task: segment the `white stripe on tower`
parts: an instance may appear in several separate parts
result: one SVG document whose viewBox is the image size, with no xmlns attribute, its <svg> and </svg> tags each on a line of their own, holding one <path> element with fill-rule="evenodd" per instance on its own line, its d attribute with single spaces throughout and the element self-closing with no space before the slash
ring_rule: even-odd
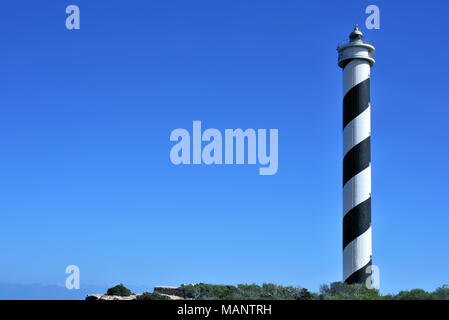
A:
<svg viewBox="0 0 449 320">
<path fill-rule="evenodd" d="M 370 126 L 370 106 L 363 111 L 363 112 L 350 122 L 346 126 L 343 131 L 343 156 L 345 156 L 347 152 L 351 149 L 356 145 L 364 140 L 369 137 L 371 133 Z"/>
<path fill-rule="evenodd" d="M 370 69 L 374 64 L 374 46 L 363 41 L 363 36 L 356 26 L 350 36 L 350 40 L 337 48 L 339 55 L 338 65 L 343 68 L 343 192 L 343 278 L 346 283 L 365 283 L 370 274 L 372 259 L 371 199 L 371 172 L 370 137 L 371 133 L 370 118 L 371 107 L 370 102 Z"/>
<path fill-rule="evenodd" d="M 368 167 L 353 177 L 344 184 L 343 189 L 343 211 L 344 217 L 352 209 L 358 205 L 370 199 L 371 195 L 371 169 L 369 165 Z"/>
</svg>

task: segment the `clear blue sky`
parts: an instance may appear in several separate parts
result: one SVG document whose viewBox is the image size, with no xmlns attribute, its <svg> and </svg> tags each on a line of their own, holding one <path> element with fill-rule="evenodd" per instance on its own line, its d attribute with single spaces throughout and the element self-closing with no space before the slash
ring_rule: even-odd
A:
<svg viewBox="0 0 449 320">
<path fill-rule="evenodd" d="M 81 268 L 81 286 L 123 284 L 145 286 L 203 282 L 232 284 L 272 282 L 287 285 L 300 285 L 317 291 L 320 284 L 342 280 L 342 78 L 337 62 L 336 43 L 347 38 L 355 23 L 376 45 L 376 64 L 372 70 L 372 185 L 373 263 L 379 266 L 383 294 L 418 287 L 430 290 L 449 281 L 449 211 L 448 206 L 449 182 L 448 23 L 449 3 L 445 1 L 408 2 L 392 1 L 256 1 L 2 1 L 0 4 L 1 63 L 0 92 L 0 282 L 23 284 L 64 284 L 66 265 L 75 264 Z M 201 120 L 204 128 L 279 128 L 279 170 L 275 176 L 259 176 L 258 165 L 230 166 L 175 166 L 169 161 L 170 133 L 174 128 L 191 128 L 193 120 Z M 81 9 L 81 30 L 71 32 L 65 28 L 65 6 L 76 3 Z M 365 7 L 371 3 L 380 6 L 380 30 L 365 30 Z"/>
</svg>

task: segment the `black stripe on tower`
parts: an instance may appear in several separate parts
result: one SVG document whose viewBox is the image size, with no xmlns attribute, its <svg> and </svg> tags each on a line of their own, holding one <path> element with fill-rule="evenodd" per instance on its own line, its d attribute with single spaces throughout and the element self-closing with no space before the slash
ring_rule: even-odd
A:
<svg viewBox="0 0 449 320">
<path fill-rule="evenodd" d="M 358 84 L 350 89 L 345 95 L 343 101 L 343 129 L 350 122 L 364 111 L 369 106 L 370 98 L 370 80 L 368 77 L 367 79 Z"/>
<path fill-rule="evenodd" d="M 371 225 L 371 197 L 353 208 L 347 212 L 343 219 L 343 249 L 352 241 L 362 234 L 368 230 Z"/>
<path fill-rule="evenodd" d="M 366 139 L 356 145 L 351 149 L 347 153 L 344 157 L 343 162 L 343 185 L 354 176 L 367 168 L 370 164 L 370 160 L 371 156 L 370 151 L 370 137 L 367 137 Z"/>
<path fill-rule="evenodd" d="M 366 281 L 371 274 L 372 273 L 367 270 L 372 264 L 372 260 L 370 260 L 367 264 L 360 269 L 355 272 L 348 277 L 345 281 L 345 283 L 349 284 L 360 283 L 366 284 Z"/>
</svg>

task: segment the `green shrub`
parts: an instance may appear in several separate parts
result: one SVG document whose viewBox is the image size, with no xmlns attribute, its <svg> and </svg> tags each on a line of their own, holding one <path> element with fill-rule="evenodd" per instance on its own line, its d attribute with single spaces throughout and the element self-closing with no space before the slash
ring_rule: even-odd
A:
<svg viewBox="0 0 449 320">
<path fill-rule="evenodd" d="M 132 293 L 130 292 L 132 291 L 127 288 L 121 283 L 120 284 L 108 289 L 106 295 L 126 296 L 130 296 Z"/>
<path fill-rule="evenodd" d="M 170 300 L 170 298 L 168 296 L 162 295 L 155 293 L 144 292 L 142 295 L 138 296 L 137 296 L 136 300 Z"/>
<path fill-rule="evenodd" d="M 307 289 L 298 287 L 298 288 L 290 286 L 285 287 L 269 283 L 266 283 L 261 286 L 254 284 L 240 284 L 236 286 L 228 285 L 218 285 L 199 283 L 201 284 L 190 285 L 186 285 L 179 289 L 182 297 L 197 300 L 256 300 L 260 299 L 267 300 L 308 300 L 317 298 L 317 295 L 310 293 Z"/>
<path fill-rule="evenodd" d="M 343 282 L 334 282 L 329 285 L 322 285 L 320 288 L 320 294 L 319 298 L 323 300 L 378 300 L 383 299 L 378 290 L 374 289 L 368 289 L 365 285 L 361 284 L 352 284 L 350 285 Z"/>
<path fill-rule="evenodd" d="M 429 293 L 422 289 L 412 289 L 414 290 L 406 291 L 400 291 L 395 297 L 395 299 L 402 300 L 432 300 L 433 298 L 432 294 Z"/>
<path fill-rule="evenodd" d="M 432 294 L 432 297 L 436 300 L 449 300 L 449 285 L 443 285 L 435 290 Z"/>
</svg>

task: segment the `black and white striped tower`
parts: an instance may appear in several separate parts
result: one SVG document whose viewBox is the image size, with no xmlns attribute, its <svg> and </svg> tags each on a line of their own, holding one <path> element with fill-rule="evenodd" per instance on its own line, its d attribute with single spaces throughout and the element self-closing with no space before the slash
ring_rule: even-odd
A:
<svg viewBox="0 0 449 320">
<path fill-rule="evenodd" d="M 370 142 L 371 129 L 370 118 L 370 69 L 375 63 L 373 55 L 375 49 L 373 45 L 364 41 L 363 36 L 356 25 L 348 40 L 338 46 L 338 64 L 343 70 L 343 279 L 347 284 L 358 283 L 364 283 L 371 274 L 372 254 L 371 202 L 371 165 Z"/>
</svg>

